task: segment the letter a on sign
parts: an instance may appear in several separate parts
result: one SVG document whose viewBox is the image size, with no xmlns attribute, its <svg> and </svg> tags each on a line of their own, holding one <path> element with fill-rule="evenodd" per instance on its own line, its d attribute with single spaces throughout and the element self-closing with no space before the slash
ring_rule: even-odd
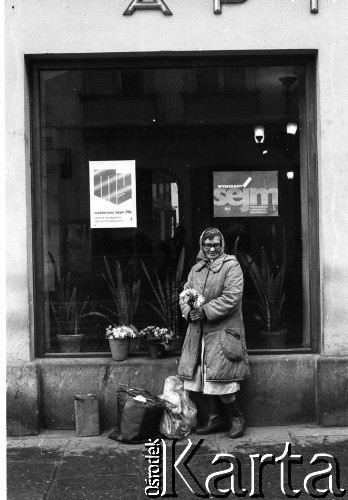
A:
<svg viewBox="0 0 348 500">
<path fill-rule="evenodd" d="M 165 15 L 172 15 L 172 13 L 163 0 L 153 0 L 149 1 L 139 0 L 132 0 L 132 1 L 122 15 L 133 15 L 136 10 L 160 10 Z"/>
</svg>

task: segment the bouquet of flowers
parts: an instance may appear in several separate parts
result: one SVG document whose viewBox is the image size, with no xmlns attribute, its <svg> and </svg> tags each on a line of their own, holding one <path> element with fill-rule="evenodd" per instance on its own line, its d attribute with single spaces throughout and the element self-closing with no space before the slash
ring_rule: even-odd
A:
<svg viewBox="0 0 348 500">
<path fill-rule="evenodd" d="M 157 344 L 162 343 L 169 344 L 170 340 L 174 337 L 174 333 L 170 329 L 166 328 L 161 328 L 157 326 L 148 326 L 140 331 L 140 335 L 145 337 L 148 343 Z"/>
<path fill-rule="evenodd" d="M 204 302 L 205 301 L 204 297 L 200 294 L 194 289 L 190 288 L 188 288 L 181 292 L 179 296 L 180 297 L 180 301 L 189 305 L 191 309 L 191 310 L 196 309 L 201 306 Z"/>
<path fill-rule="evenodd" d="M 131 327 L 123 325 L 117 326 L 113 326 L 111 325 L 107 327 L 106 332 L 106 338 L 111 340 L 116 339 L 122 339 L 133 338 L 137 337 L 136 333 L 135 332 Z"/>
</svg>

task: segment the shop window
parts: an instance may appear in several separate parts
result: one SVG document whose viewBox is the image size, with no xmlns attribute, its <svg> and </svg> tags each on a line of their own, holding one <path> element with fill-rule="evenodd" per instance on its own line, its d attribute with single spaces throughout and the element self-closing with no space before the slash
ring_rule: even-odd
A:
<svg viewBox="0 0 348 500">
<path fill-rule="evenodd" d="M 35 308 L 35 328 L 37 356 L 59 353 L 57 334 L 67 326 L 58 321 L 59 308 L 67 305 L 72 296 L 81 315 L 77 330 L 85 335 L 80 355 L 105 354 L 109 351 L 104 331 L 109 322 L 91 311 L 109 314 L 114 305 L 104 278 L 107 265 L 113 273 L 119 263 L 124 281 L 130 285 L 140 279 L 140 300 L 133 321 L 138 330 L 152 324 L 165 325 L 153 305 L 158 305 L 144 268 L 153 279 L 165 280 L 174 277 L 180 256 L 184 249 L 184 267 L 178 287 L 182 287 L 197 254 L 199 236 L 206 227 L 217 226 L 225 236 L 227 253 L 236 253 L 244 271 L 245 283 L 243 306 L 247 343 L 250 352 L 311 351 L 317 347 L 318 288 L 316 180 L 315 145 L 314 61 L 310 56 L 236 57 L 218 54 L 214 56 L 130 59 L 64 61 L 29 61 L 32 89 L 33 149 L 34 265 L 36 293 Z M 115 210 L 132 201 L 136 207 L 136 225 L 113 220 L 110 227 L 91 227 L 90 206 L 93 195 Z M 286 328 L 285 344 L 272 349 L 260 333 L 268 327 Z M 135 163 L 135 176 L 113 167 L 126 160 Z M 186 325 L 177 308 L 175 326 L 180 337 L 185 335 Z M 94 177 L 90 179 L 90 162 L 99 162 Z M 132 353 L 138 356 L 146 348 L 139 343 Z M 59 284 L 65 296 L 58 294 Z"/>
</svg>

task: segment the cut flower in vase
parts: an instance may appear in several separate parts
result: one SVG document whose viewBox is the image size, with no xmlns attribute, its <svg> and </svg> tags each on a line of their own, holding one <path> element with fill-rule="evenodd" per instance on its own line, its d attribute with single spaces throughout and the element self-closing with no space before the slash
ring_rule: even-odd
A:
<svg viewBox="0 0 348 500">
<path fill-rule="evenodd" d="M 123 339 L 133 338 L 137 337 L 136 332 L 131 328 L 125 325 L 115 326 L 111 325 L 107 327 L 106 332 L 106 338 L 110 340 Z"/>
<path fill-rule="evenodd" d="M 205 301 L 204 297 L 200 294 L 196 290 L 191 288 L 188 288 L 179 294 L 180 302 L 185 303 L 189 305 L 191 309 L 196 309 L 201 306 L 204 302 Z"/>
<path fill-rule="evenodd" d="M 162 343 L 169 344 L 171 339 L 174 338 L 174 333 L 169 329 L 151 325 L 146 327 L 140 331 L 140 335 L 145 337 L 145 338 L 148 343 L 157 344 Z"/>
</svg>

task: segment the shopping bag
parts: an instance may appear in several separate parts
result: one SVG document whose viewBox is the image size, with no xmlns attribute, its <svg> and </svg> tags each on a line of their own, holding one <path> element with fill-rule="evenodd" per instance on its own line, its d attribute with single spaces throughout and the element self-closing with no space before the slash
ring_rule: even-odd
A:
<svg viewBox="0 0 348 500">
<path fill-rule="evenodd" d="M 111 431 L 109 438 L 127 443 L 143 443 L 150 439 L 155 439 L 161 437 L 159 429 L 164 410 L 167 406 L 166 402 L 146 390 L 138 388 L 130 388 L 124 385 L 119 385 L 117 389 L 117 423 L 116 428 Z"/>
<path fill-rule="evenodd" d="M 172 439 L 176 438 L 181 439 L 189 435 L 191 431 L 196 425 L 197 409 L 195 403 L 189 398 L 188 391 L 184 389 L 183 381 L 177 376 L 171 376 L 166 378 L 164 386 L 163 394 L 159 397 L 166 401 L 166 403 L 172 403 L 170 407 L 166 406 L 160 424 L 160 432 L 165 436 Z"/>
</svg>

